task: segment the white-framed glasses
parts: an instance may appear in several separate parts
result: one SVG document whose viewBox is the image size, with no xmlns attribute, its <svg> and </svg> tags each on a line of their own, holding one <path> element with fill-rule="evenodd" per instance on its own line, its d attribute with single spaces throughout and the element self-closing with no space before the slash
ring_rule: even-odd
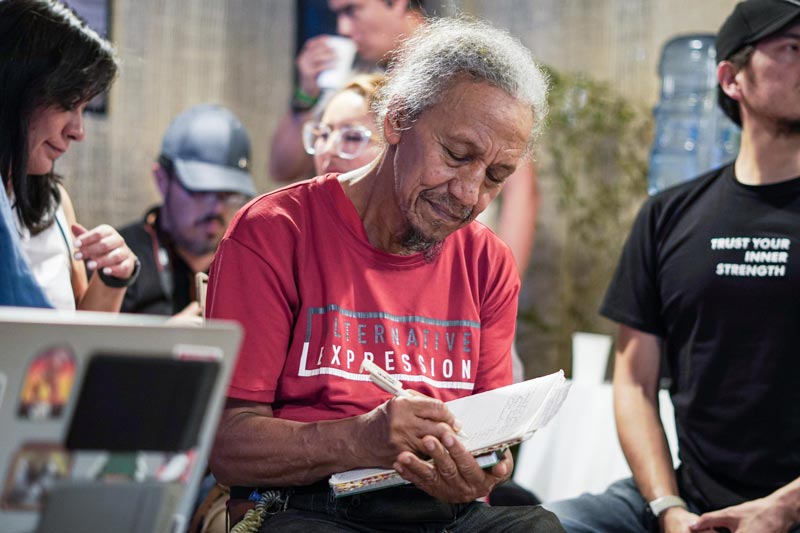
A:
<svg viewBox="0 0 800 533">
<path fill-rule="evenodd" d="M 356 158 L 362 153 L 369 143 L 373 134 L 371 130 L 364 126 L 358 125 L 333 128 L 326 124 L 318 122 L 306 122 L 303 128 L 303 142 L 305 150 L 308 154 L 313 155 L 323 150 L 330 143 L 335 154 L 340 158 L 350 160 Z"/>
</svg>

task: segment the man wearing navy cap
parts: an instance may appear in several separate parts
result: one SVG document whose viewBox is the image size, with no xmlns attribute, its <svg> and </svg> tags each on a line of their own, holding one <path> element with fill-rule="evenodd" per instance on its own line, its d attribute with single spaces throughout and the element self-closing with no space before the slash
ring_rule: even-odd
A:
<svg viewBox="0 0 800 533">
<path fill-rule="evenodd" d="M 800 176 L 800 0 L 749 0 L 739 3 L 721 27 L 716 41 L 720 106 L 742 128 L 740 153 L 733 163 L 651 197 L 640 211 L 600 312 L 619 324 L 614 382 L 614 397 L 618 434 L 634 478 L 616 482 L 604 493 L 546 505 L 559 516 L 567 532 L 705 531 L 760 532 L 800 532 Z M 658 379 L 662 350 L 673 380 L 670 391 L 675 410 L 681 465 L 674 470 L 658 411 Z"/>
<path fill-rule="evenodd" d="M 208 270 L 218 245 L 234 214 L 255 192 L 250 169 L 250 142 L 247 133 L 238 118 L 226 109 L 215 105 L 202 104 L 186 110 L 171 123 L 163 139 L 160 155 L 152 170 L 164 203 L 149 210 L 142 221 L 123 228 L 120 232 L 143 263 L 138 281 L 128 288 L 122 308 L 123 312 L 141 313 L 197 317 L 201 311 L 195 297 L 194 275 Z"/>
</svg>

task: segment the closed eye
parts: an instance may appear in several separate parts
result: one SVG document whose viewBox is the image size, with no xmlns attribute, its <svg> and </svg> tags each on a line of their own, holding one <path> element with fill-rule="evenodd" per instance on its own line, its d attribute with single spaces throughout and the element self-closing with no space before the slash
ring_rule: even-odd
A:
<svg viewBox="0 0 800 533">
<path fill-rule="evenodd" d="M 469 161 L 469 157 L 460 155 L 455 153 L 451 150 L 449 148 L 445 147 L 445 149 L 449 158 L 456 162 L 461 163 L 465 163 Z"/>
<path fill-rule="evenodd" d="M 500 178 L 496 176 L 491 172 L 487 172 L 486 176 L 489 181 L 496 184 L 500 184 L 504 182 L 504 179 Z"/>
</svg>

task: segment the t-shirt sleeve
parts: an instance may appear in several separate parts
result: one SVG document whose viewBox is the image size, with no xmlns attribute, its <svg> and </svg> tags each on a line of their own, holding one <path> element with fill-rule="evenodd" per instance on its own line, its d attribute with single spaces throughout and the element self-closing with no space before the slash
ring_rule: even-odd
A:
<svg viewBox="0 0 800 533">
<path fill-rule="evenodd" d="M 480 361 L 473 394 L 512 384 L 512 361 L 511 348 L 514 337 L 520 287 L 520 280 L 510 250 L 503 248 L 501 253 L 489 262 L 500 267 L 490 275 L 485 299 L 481 308 L 481 334 Z"/>
<path fill-rule="evenodd" d="M 661 314 L 662 305 L 658 284 L 657 215 L 657 204 L 650 198 L 639 211 L 630 234 L 625 244 L 617 267 L 600 308 L 600 314 L 616 322 L 644 332 L 660 336 L 664 336 L 664 325 Z"/>
<path fill-rule="evenodd" d="M 293 321 L 293 307 L 297 296 L 292 273 L 289 243 L 281 241 L 280 234 L 272 225 L 269 234 L 269 245 L 258 240 L 265 232 L 253 227 L 253 221 L 240 221 L 238 227 L 221 242 L 210 270 L 206 313 L 209 318 L 235 320 L 243 326 L 244 337 L 228 392 L 229 397 L 272 404 L 288 349 Z"/>
</svg>

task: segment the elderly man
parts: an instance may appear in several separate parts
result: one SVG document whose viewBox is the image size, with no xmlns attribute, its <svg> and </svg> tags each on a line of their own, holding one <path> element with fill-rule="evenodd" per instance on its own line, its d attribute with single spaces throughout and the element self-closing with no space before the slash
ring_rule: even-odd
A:
<svg viewBox="0 0 800 533">
<path fill-rule="evenodd" d="M 800 234 L 800 3 L 795 0 L 749 0 L 739 3 L 719 31 L 716 41 L 720 105 L 742 128 L 741 149 L 735 162 L 649 199 L 640 212 L 600 312 L 619 323 L 614 383 L 615 409 L 620 440 L 634 477 L 614 484 L 604 493 L 547 505 L 558 514 L 568 531 L 673 532 L 728 530 L 732 532 L 782 532 L 800 530 L 800 362 L 800 263 L 796 257 Z M 657 389 L 662 348 L 670 369 L 681 463 L 675 472 L 659 417 Z"/>
<path fill-rule="evenodd" d="M 270 153 L 270 178 L 284 182 L 310 177 L 313 171 L 313 162 L 304 149 L 301 132 L 304 124 L 323 111 L 322 104 L 327 100 L 317 82 L 319 74 L 333 65 L 336 57 L 328 42 L 329 35 L 319 35 L 306 41 L 296 60 L 299 84 L 292 101 L 291 109 L 284 115 L 272 138 Z M 395 48 L 427 20 L 422 0 L 328 0 L 328 7 L 336 16 L 338 34 L 353 39 L 358 55 L 356 70 L 386 69 Z M 484 212 L 479 221 L 488 225 L 510 246 L 521 277 L 525 275 L 534 245 L 539 198 L 536 171 L 533 161 L 529 159 L 520 164 L 512 179 L 508 179 L 500 199 Z M 520 381 L 525 378 L 523 364 L 514 347 L 513 356 L 514 381 Z"/>
<path fill-rule="evenodd" d="M 121 229 L 120 233 L 143 264 L 137 281 L 128 288 L 122 307 L 122 312 L 198 317 L 201 312 L 195 293 L 195 273 L 208 271 L 217 247 L 234 214 L 256 192 L 249 171 L 250 159 L 250 140 L 240 120 L 228 110 L 217 105 L 201 104 L 186 110 L 173 120 L 163 138 L 160 157 L 152 170 L 164 203 L 148 210 L 143 220 Z"/>
<path fill-rule="evenodd" d="M 528 154 L 545 113 L 546 81 L 526 49 L 507 34 L 480 23 L 440 20 L 422 28 L 404 47 L 377 101 L 386 148 L 372 164 L 346 174 L 321 176 L 258 198 L 241 211 L 223 240 L 211 269 L 207 317 L 239 320 L 247 331 L 209 465 L 221 483 L 232 485 L 232 511 L 239 495 L 246 498 L 256 489 L 278 498 L 263 528 L 270 531 L 442 531 L 485 531 L 498 526 L 507 531 L 561 531 L 558 521 L 538 507 L 490 507 L 475 501 L 511 475 L 511 454 L 489 470 L 483 470 L 455 436 L 458 424 L 443 402 L 511 383 L 511 356 L 519 281 L 509 249 L 492 232 L 472 221 L 502 189 L 503 183 Z M 395 468 L 411 485 L 335 500 L 326 481 L 331 474 L 360 467 Z M 394 398 L 358 373 L 363 358 L 370 358 L 418 394 Z"/>
</svg>

